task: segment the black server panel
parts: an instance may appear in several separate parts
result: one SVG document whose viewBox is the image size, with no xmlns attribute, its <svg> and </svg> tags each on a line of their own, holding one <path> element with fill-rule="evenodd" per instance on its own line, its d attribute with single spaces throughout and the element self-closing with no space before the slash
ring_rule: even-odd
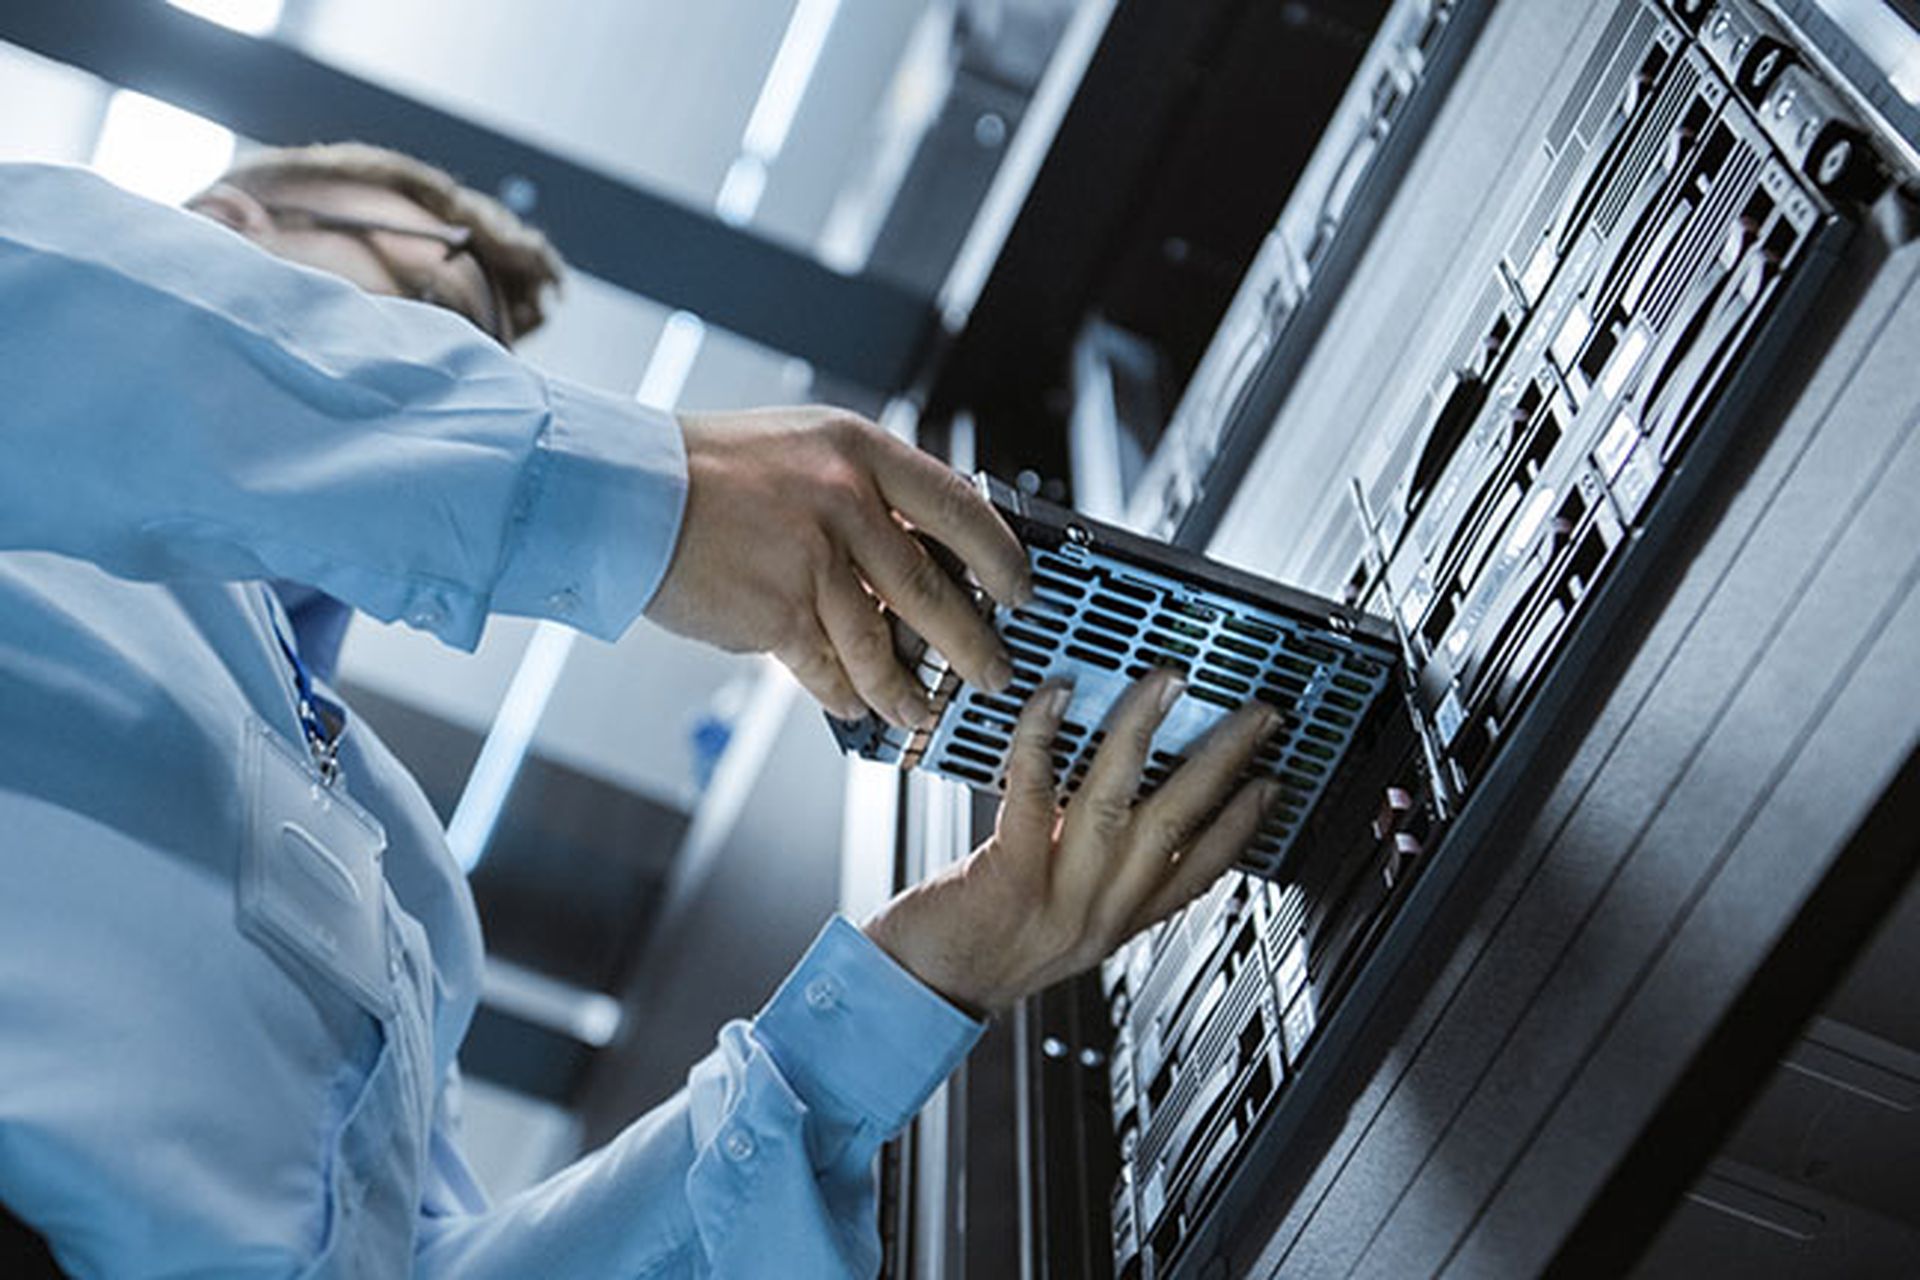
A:
<svg viewBox="0 0 1920 1280">
<path fill-rule="evenodd" d="M 1627 0 L 1605 7 L 1605 26 L 1546 126 L 1524 185 L 1502 193 L 1496 261 L 1478 283 L 1455 280 L 1427 346 L 1432 364 L 1391 367 L 1382 380 L 1421 388 L 1404 417 L 1347 425 L 1371 449 L 1347 473 L 1356 560 L 1342 577 L 1348 600 L 1392 622 L 1400 643 L 1411 742 L 1393 738 L 1344 761 L 1342 780 L 1357 796 L 1268 882 L 1232 876 L 1183 914 L 1115 955 L 1100 975 L 1110 1026 L 1109 1104 L 1120 1169 L 1109 1212 L 1114 1274 L 1130 1278 L 1195 1274 L 1282 1162 L 1307 1159 L 1293 1144 L 1338 1089 L 1327 1068 L 1392 984 L 1361 981 L 1393 933 L 1402 959 L 1433 901 L 1412 892 L 1453 827 L 1469 828 L 1445 855 L 1470 858 L 1502 793 L 1483 798 L 1476 824 L 1459 821 L 1490 777 L 1508 789 L 1528 765 L 1494 770 L 1509 744 L 1523 757 L 1549 738 L 1603 656 L 1600 643 L 1701 495 L 1721 454 L 1738 443 L 1780 362 L 1809 345 L 1808 318 L 1872 204 L 1904 173 L 1818 59 L 1758 5 Z M 1243 289 L 1185 399 L 1131 515 L 1141 527 L 1200 543 L 1227 503 L 1201 495 L 1238 480 L 1255 439 L 1320 339 L 1323 316 L 1300 311 L 1312 275 L 1298 249 L 1319 193 L 1309 181 Z M 1330 137 L 1327 167 L 1352 174 L 1379 154 Z M 1410 31 L 1408 6 L 1387 18 L 1384 46 Z M 1338 1048 L 1321 1045 L 1336 1013 L 1348 1024 Z"/>
<path fill-rule="evenodd" d="M 1200 546 L 1263 438 L 1286 388 L 1313 348 L 1397 186 L 1491 7 L 1492 0 L 1400 0 L 1391 7 L 1275 226 L 1263 244 L 1194 374 L 1129 503 L 1129 523 L 1141 531 L 1191 547 Z"/>
<path fill-rule="evenodd" d="M 1546 141 L 1553 160 L 1426 399 L 1426 422 L 1402 436 L 1402 455 L 1361 496 L 1384 608 L 1400 624 L 1438 784 L 1452 802 L 1466 796 L 1575 626 L 1603 593 L 1609 572 L 1700 435 L 1737 423 L 1757 372 L 1801 316 L 1850 227 L 1831 200 L 1855 202 L 1884 186 L 1884 172 L 1835 97 L 1773 39 L 1737 36 L 1723 12 L 1699 35 L 1647 4 L 1623 5 Z"/>
</svg>

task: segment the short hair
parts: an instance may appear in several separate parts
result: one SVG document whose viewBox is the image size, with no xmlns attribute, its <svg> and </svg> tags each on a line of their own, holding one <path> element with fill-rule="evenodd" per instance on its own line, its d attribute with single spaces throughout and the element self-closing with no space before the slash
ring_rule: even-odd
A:
<svg viewBox="0 0 1920 1280">
<path fill-rule="evenodd" d="M 546 317 L 545 294 L 560 285 L 566 266 L 546 236 L 489 195 L 464 186 L 446 171 L 402 153 L 356 141 L 258 150 L 236 163 L 220 180 L 264 202 L 284 193 L 289 187 L 312 182 L 348 182 L 384 189 L 401 195 L 441 221 L 471 230 L 470 251 L 501 292 L 514 338 L 523 337 L 540 327 Z"/>
</svg>

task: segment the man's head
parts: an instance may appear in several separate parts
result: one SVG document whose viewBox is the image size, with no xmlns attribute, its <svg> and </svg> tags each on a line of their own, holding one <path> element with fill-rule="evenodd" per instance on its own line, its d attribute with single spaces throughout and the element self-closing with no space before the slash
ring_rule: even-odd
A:
<svg viewBox="0 0 1920 1280">
<path fill-rule="evenodd" d="M 508 345 L 543 323 L 545 292 L 559 283 L 563 265 L 547 239 L 491 197 L 461 186 L 443 171 L 399 153 L 362 144 L 348 143 L 262 151 L 244 160 L 207 191 L 189 201 L 188 207 L 227 225 L 279 257 L 336 274 L 373 293 L 414 298 L 453 309 Z"/>
</svg>

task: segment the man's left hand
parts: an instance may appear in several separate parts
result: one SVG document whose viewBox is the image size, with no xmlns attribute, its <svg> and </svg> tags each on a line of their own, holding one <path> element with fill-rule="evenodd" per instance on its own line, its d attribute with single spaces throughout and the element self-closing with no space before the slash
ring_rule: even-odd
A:
<svg viewBox="0 0 1920 1280">
<path fill-rule="evenodd" d="M 998 691 L 1013 678 L 1008 657 L 989 625 L 906 527 L 925 532 L 955 551 L 993 598 L 1019 604 L 1032 592 L 1025 552 L 1007 526 L 964 477 L 854 414 L 833 409 L 802 408 L 680 415 L 688 458 L 689 492 L 681 532 L 667 575 L 646 613 L 662 627 L 732 650 L 771 652 L 831 713 L 855 719 L 870 707 L 896 726 L 925 727 L 933 718 L 921 687 L 897 660 L 882 602 L 948 658 L 968 681 Z"/>
</svg>

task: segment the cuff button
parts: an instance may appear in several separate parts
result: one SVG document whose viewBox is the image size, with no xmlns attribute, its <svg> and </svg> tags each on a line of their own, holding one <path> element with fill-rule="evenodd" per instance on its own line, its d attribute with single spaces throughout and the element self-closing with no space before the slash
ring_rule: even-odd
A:
<svg viewBox="0 0 1920 1280">
<path fill-rule="evenodd" d="M 756 1145 L 751 1135 L 744 1130 L 736 1129 L 729 1132 L 725 1137 L 722 1144 L 724 1153 L 728 1159 L 737 1163 L 747 1161 L 755 1154 Z"/>
<path fill-rule="evenodd" d="M 839 1006 L 841 993 L 838 983 L 827 977 L 818 977 L 809 982 L 804 991 L 804 998 L 808 1006 L 815 1011 L 823 1013 L 832 1011 Z"/>
</svg>

